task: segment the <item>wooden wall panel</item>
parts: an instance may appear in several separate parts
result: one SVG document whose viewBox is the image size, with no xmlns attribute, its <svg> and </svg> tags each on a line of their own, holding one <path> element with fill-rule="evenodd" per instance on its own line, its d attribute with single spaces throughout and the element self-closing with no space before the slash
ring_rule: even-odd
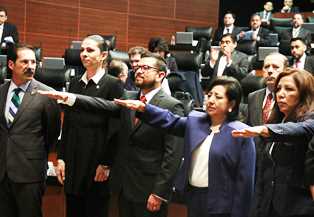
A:
<svg viewBox="0 0 314 217">
<path fill-rule="evenodd" d="M 171 36 L 177 31 L 184 31 L 185 26 L 216 26 L 218 22 L 218 18 L 219 0 L 157 0 L 1 0 L 1 5 L 5 6 L 8 10 L 9 16 L 9 22 L 16 24 L 20 33 L 20 38 L 22 42 L 43 46 L 43 56 L 63 56 L 64 50 L 72 40 L 79 40 L 88 34 L 93 33 L 97 33 L 105 35 L 114 34 L 117 36 L 117 48 L 125 51 L 131 47 L 137 45 L 146 46 L 150 37 L 155 36 L 161 36 L 169 40 Z"/>
<path fill-rule="evenodd" d="M 26 31 L 32 33 L 40 33 L 60 36 L 75 37 L 77 33 L 78 29 L 77 23 L 78 17 L 78 9 L 75 9 L 67 7 L 35 2 L 27 2 L 27 14 L 30 14 L 26 18 Z"/>
<path fill-rule="evenodd" d="M 175 2 L 174 1 L 164 0 L 158 0 L 160 1 L 152 0 L 140 0 L 142 1 L 136 0 L 130 0 L 130 13 L 138 15 L 155 16 L 162 18 L 174 18 L 174 6 Z"/>
<path fill-rule="evenodd" d="M 127 39 L 126 33 L 127 23 L 127 17 L 125 13 L 120 13 L 109 11 L 104 11 L 98 10 L 81 8 L 80 14 L 84 14 L 84 19 L 80 19 L 79 27 L 80 27 L 79 33 L 79 37 L 82 38 L 89 34 L 94 34 L 109 35 L 114 34 L 119 42 L 126 43 Z"/>
<path fill-rule="evenodd" d="M 128 0 L 80 0 L 80 6 L 86 8 L 92 8 L 104 11 L 114 11 L 127 13 L 128 4 Z"/>
</svg>

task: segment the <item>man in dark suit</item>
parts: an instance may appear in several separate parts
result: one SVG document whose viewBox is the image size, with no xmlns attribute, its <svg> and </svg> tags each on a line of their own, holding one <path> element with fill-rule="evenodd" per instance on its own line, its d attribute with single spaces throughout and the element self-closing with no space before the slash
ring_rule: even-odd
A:
<svg viewBox="0 0 314 217">
<path fill-rule="evenodd" d="M 240 33 L 240 28 L 234 25 L 236 17 L 236 15 L 235 14 L 231 12 L 227 12 L 224 16 L 224 26 L 217 28 L 217 29 L 214 34 L 213 38 L 212 45 L 218 46 L 222 36 L 225 34 L 230 33 L 235 36 Z"/>
<path fill-rule="evenodd" d="M 295 6 L 293 6 L 293 0 L 284 0 L 284 5 L 280 12 L 283 13 L 298 13 L 300 12 L 299 7 Z"/>
<path fill-rule="evenodd" d="M 268 46 L 270 45 L 269 36 L 270 32 L 268 29 L 264 28 L 261 26 L 262 22 L 261 16 L 258 14 L 254 14 L 251 16 L 250 23 L 250 27 L 251 28 L 246 31 L 241 31 L 237 36 L 238 40 L 238 44 L 240 45 L 244 44 L 249 45 L 250 50 L 248 50 L 249 53 L 254 54 L 255 54 L 258 47 L 261 46 Z"/>
<path fill-rule="evenodd" d="M 60 117 L 59 108 L 56 102 L 44 96 L 37 94 L 37 90 L 51 90 L 53 89 L 33 79 L 36 66 L 35 54 L 31 47 L 27 46 L 18 46 L 11 50 L 8 57 L 8 66 L 12 72 L 12 80 L 4 84 L 0 87 L 0 170 L 0 210 L 1 216 L 16 217 L 41 217 L 42 213 L 41 209 L 42 199 L 45 189 L 45 183 L 47 172 L 47 159 L 49 147 L 56 144 L 60 128 Z"/>
<path fill-rule="evenodd" d="M 17 29 L 15 25 L 6 22 L 7 20 L 7 11 L 5 8 L 1 7 L 0 8 L 0 45 L 4 42 L 18 43 L 19 42 L 19 38 Z"/>
<path fill-rule="evenodd" d="M 264 5 L 264 10 L 256 13 L 261 17 L 262 25 L 266 27 L 269 27 L 271 18 L 272 18 L 273 3 L 271 1 L 267 1 Z"/>
<path fill-rule="evenodd" d="M 135 113 L 122 108 L 120 118 L 124 122 L 121 127 L 120 146 L 110 178 L 115 186 L 114 190 L 120 192 L 119 203 L 119 213 L 121 217 L 136 217 L 140 216 L 155 217 L 160 217 L 167 216 L 167 204 L 170 199 L 174 177 L 179 166 L 183 152 L 183 147 L 182 140 L 177 137 L 169 135 L 166 131 L 159 130 L 141 122 L 135 117 Z M 149 103 L 169 110 L 183 116 L 183 106 L 179 101 L 165 93 L 161 88 L 161 83 L 166 74 L 166 62 L 159 55 L 153 54 L 147 54 L 142 57 L 135 68 L 135 84 L 141 90 L 138 92 L 126 92 L 124 98 L 131 99 L 140 99 Z M 96 98 L 80 95 L 72 96 L 66 93 L 55 92 L 47 94 L 56 99 L 62 99 L 65 103 L 74 101 L 73 108 L 91 112 L 97 115 L 103 115 L 105 111 L 116 111 L 120 108 L 112 102 L 100 98 Z"/>
<path fill-rule="evenodd" d="M 306 54 L 307 46 L 305 42 L 302 38 L 296 37 L 298 38 L 292 38 L 291 41 L 291 52 L 292 58 L 290 62 L 290 66 L 294 68 L 304 69 L 308 71 L 314 75 L 314 60 L 313 56 L 309 56 Z"/>
<path fill-rule="evenodd" d="M 292 38 L 297 38 L 295 37 L 301 38 L 303 39 L 308 48 L 310 48 L 312 38 L 311 37 L 311 32 L 303 27 L 302 26 L 304 22 L 303 14 L 297 13 L 293 15 L 292 25 L 292 29 L 287 30 L 282 33 L 282 37 L 281 40 L 286 41 L 291 41 Z"/>
<path fill-rule="evenodd" d="M 235 50 L 237 45 L 236 38 L 232 34 L 228 33 L 228 34 L 223 35 L 220 41 L 220 50 L 214 49 L 211 50 L 211 56 L 209 61 L 205 65 L 201 72 L 202 76 L 211 78 L 210 80 L 214 79 L 215 77 L 225 75 L 234 77 L 240 81 L 243 78 L 247 75 L 249 64 L 247 55 L 239 51 Z"/>
</svg>

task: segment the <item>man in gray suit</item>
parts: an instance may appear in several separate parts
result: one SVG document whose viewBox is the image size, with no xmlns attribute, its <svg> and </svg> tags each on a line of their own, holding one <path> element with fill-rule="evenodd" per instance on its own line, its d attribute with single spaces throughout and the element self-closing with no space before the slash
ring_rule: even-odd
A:
<svg viewBox="0 0 314 217">
<path fill-rule="evenodd" d="M 60 128 L 60 115 L 59 108 L 56 102 L 44 96 L 37 94 L 37 90 L 50 90 L 53 89 L 37 81 L 33 77 L 35 72 L 36 64 L 35 54 L 31 47 L 27 46 L 18 46 L 11 49 L 8 58 L 8 66 L 12 72 L 12 80 L 0 86 L 0 210 L 1 216 L 10 217 L 42 217 L 41 207 L 42 203 L 42 197 L 44 193 L 47 170 L 47 159 L 49 146 L 56 144 Z"/>
<path fill-rule="evenodd" d="M 210 80 L 213 80 L 215 77 L 224 75 L 231 76 L 235 78 L 239 81 L 247 75 L 248 71 L 249 64 L 247 55 L 239 51 L 235 50 L 237 44 L 235 36 L 229 33 L 223 35 L 220 41 L 220 50 L 215 49 L 215 48 L 211 50 L 211 56 L 209 61 L 205 65 L 201 72 L 202 76 L 206 77 L 210 77 Z"/>
</svg>

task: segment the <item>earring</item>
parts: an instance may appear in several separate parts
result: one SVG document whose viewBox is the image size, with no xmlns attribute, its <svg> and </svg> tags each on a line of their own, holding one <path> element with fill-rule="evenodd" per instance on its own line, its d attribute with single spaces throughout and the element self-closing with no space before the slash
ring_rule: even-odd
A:
<svg viewBox="0 0 314 217">
<path fill-rule="evenodd" d="M 232 112 L 232 108 L 229 108 L 228 111 L 229 113 Z"/>
</svg>

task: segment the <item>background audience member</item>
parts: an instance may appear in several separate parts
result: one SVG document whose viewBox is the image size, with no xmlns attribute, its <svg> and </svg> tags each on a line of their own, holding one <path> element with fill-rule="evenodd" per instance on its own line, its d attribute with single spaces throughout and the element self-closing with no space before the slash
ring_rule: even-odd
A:
<svg viewBox="0 0 314 217">
<path fill-rule="evenodd" d="M 267 1 L 264 5 L 264 10 L 257 13 L 261 18 L 262 25 L 266 27 L 268 27 L 270 24 L 270 20 L 272 17 L 273 3 L 271 1 Z"/>
<path fill-rule="evenodd" d="M 232 34 L 234 36 L 238 35 L 240 31 L 240 28 L 234 25 L 236 19 L 236 15 L 235 14 L 231 12 L 227 12 L 224 16 L 224 21 L 223 19 L 224 25 L 225 26 L 219 27 L 218 27 L 214 34 L 212 42 L 212 45 L 218 46 L 220 42 L 222 36 L 228 33 Z"/>
<path fill-rule="evenodd" d="M 283 4 L 284 4 L 283 8 L 281 9 L 281 13 L 299 13 L 300 11 L 298 7 L 297 6 L 293 6 L 293 0 L 284 0 Z"/>
<path fill-rule="evenodd" d="M 202 76 L 206 77 L 210 77 L 210 81 L 217 77 L 224 75 L 233 77 L 239 80 L 243 79 L 247 75 L 248 71 L 249 64 L 247 55 L 239 51 L 235 50 L 237 45 L 236 38 L 232 34 L 228 33 L 228 34 L 223 35 L 220 41 L 220 50 L 215 49 L 211 49 L 211 54 L 210 59 L 205 65 L 201 72 Z"/>
<path fill-rule="evenodd" d="M 290 66 L 294 67 L 292 68 L 304 69 L 308 71 L 314 75 L 314 59 L 312 56 L 308 56 L 306 53 L 307 47 L 304 40 L 301 38 L 297 38 L 292 38 L 291 41 L 291 52 L 292 58 L 290 62 Z"/>
<path fill-rule="evenodd" d="M 0 45 L 3 46 L 5 46 L 1 44 L 4 42 L 18 43 L 19 41 L 19 37 L 18 32 L 16 26 L 7 22 L 6 22 L 8 18 L 7 11 L 5 8 L 0 6 Z"/>
<path fill-rule="evenodd" d="M 291 41 L 292 38 L 302 38 L 307 46 L 308 47 L 310 47 L 311 41 L 312 40 L 311 36 L 311 32 L 303 27 L 302 26 L 304 22 L 303 15 L 299 13 L 297 13 L 293 15 L 292 25 L 292 29 L 287 30 L 282 32 L 281 36 L 282 38 L 282 40 Z"/>
<path fill-rule="evenodd" d="M 155 38 L 151 38 L 148 43 L 148 50 L 153 53 L 157 53 L 166 60 L 168 72 L 168 74 L 170 73 L 174 73 L 178 71 L 178 69 L 175 58 L 173 57 L 169 51 L 169 49 L 167 41 L 165 39 L 158 37 L 153 37 Z"/>
<path fill-rule="evenodd" d="M 241 87 L 238 81 L 234 78 L 223 76 L 215 79 L 209 88 L 208 99 L 206 103 L 206 113 L 193 111 L 186 117 L 180 117 L 166 110 L 139 101 L 125 100 L 114 100 L 119 104 L 135 110 L 144 112 L 141 116 L 142 120 L 156 127 L 162 128 L 175 135 L 183 137 L 185 141 L 184 152 L 184 163 L 178 177 L 179 178 L 178 189 L 186 191 L 186 195 L 188 212 L 188 217 L 247 217 L 249 208 L 252 200 L 254 180 L 255 160 L 255 151 L 253 139 L 242 139 L 238 140 L 231 136 L 231 131 L 235 129 L 241 129 L 248 126 L 236 120 L 239 109 L 239 104 L 241 100 Z"/>
<path fill-rule="evenodd" d="M 255 45 L 255 52 L 256 54 L 256 49 L 260 46 L 265 46 L 269 45 L 269 36 L 270 32 L 268 29 L 261 27 L 262 21 L 260 15 L 256 14 L 254 14 L 251 16 L 250 23 L 250 29 L 247 31 L 241 31 L 238 35 L 238 43 L 244 43 L 250 41 L 254 43 L 253 45 Z"/>
<path fill-rule="evenodd" d="M 118 60 L 112 60 L 109 65 L 108 68 L 108 73 L 113 76 L 116 77 L 125 84 L 128 76 L 128 68 L 127 64 L 122 61 Z"/>
<path fill-rule="evenodd" d="M 48 98 L 37 94 L 36 90 L 51 90 L 53 89 L 37 81 L 33 78 L 35 73 L 36 63 L 35 53 L 32 47 L 25 45 L 15 45 L 12 50 L 8 53 L 8 66 L 12 72 L 12 80 L 0 86 L 0 100 L 1 110 L 0 133 L 0 150 L 1 154 L 0 161 L 0 212 L 2 216 L 19 217 L 43 217 L 41 209 L 42 203 L 42 197 L 45 191 L 45 183 L 47 175 L 47 158 L 50 147 L 56 145 L 60 130 L 60 111 L 56 102 L 52 101 Z"/>
<path fill-rule="evenodd" d="M 57 158 L 58 158 L 57 173 L 59 182 L 64 185 L 64 190 L 66 197 L 66 217 L 88 217 L 92 216 L 99 217 L 104 217 L 108 216 L 109 201 L 110 195 L 108 183 L 108 178 L 113 156 L 111 156 L 113 152 L 112 150 L 116 144 L 110 144 L 111 134 L 113 135 L 111 128 L 117 129 L 109 124 L 109 116 L 105 115 L 100 118 L 92 113 L 83 111 L 75 111 L 66 107 L 64 111 L 64 119 L 61 140 Z M 103 67 L 108 54 L 108 45 L 100 35 L 92 35 L 83 39 L 81 46 L 80 57 L 86 71 L 81 77 L 74 78 L 70 83 L 69 92 L 92 96 L 110 100 L 118 98 L 122 95 L 123 89 L 119 80 L 108 74 Z"/>
<path fill-rule="evenodd" d="M 136 68 L 138 63 L 140 60 L 142 55 L 147 53 L 149 51 L 143 47 L 137 46 L 130 48 L 128 52 L 131 68 L 128 73 L 128 77 L 126 81 L 125 88 L 127 90 L 137 90 L 137 87 L 136 87 L 134 82 L 135 78 L 135 68 Z"/>
<path fill-rule="evenodd" d="M 256 196 L 254 210 L 256 210 L 256 216 L 261 217 L 296 216 L 309 217 L 313 215 L 314 211 L 314 206 L 308 185 L 305 185 L 306 179 L 304 172 L 305 160 L 305 155 L 308 149 L 308 141 L 300 140 L 294 140 L 271 142 L 266 144 L 264 153 L 260 163 L 256 186 Z M 278 75 L 275 85 L 276 102 L 280 111 L 272 113 L 271 119 L 276 122 L 295 122 L 304 120 L 308 118 L 313 118 L 313 114 L 314 108 L 313 103 L 314 89 L 313 91 L 314 80 L 313 76 L 307 71 L 296 69 L 287 69 Z"/>
</svg>

